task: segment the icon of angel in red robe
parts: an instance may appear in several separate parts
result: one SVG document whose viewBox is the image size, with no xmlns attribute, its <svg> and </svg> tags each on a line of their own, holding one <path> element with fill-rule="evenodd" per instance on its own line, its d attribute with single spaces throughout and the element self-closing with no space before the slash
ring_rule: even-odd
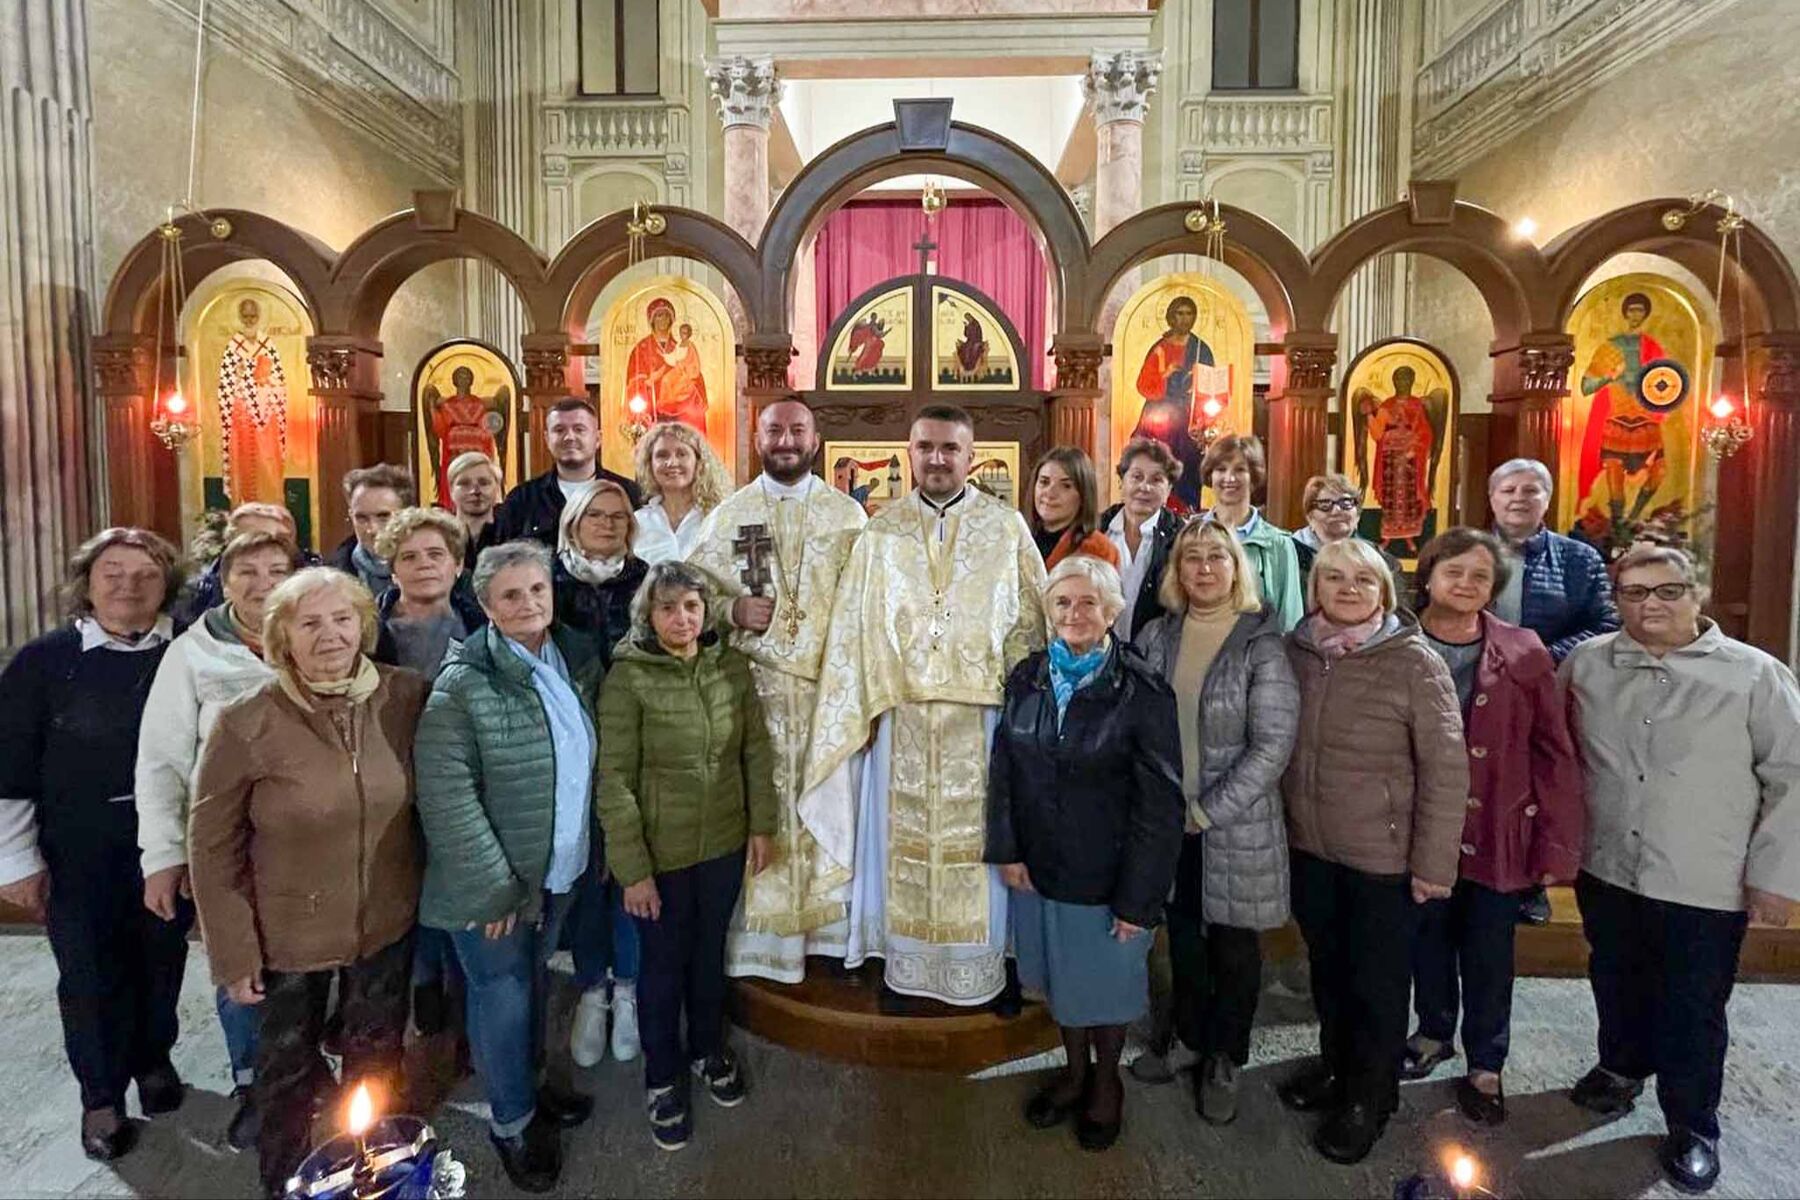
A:
<svg viewBox="0 0 1800 1200">
<path fill-rule="evenodd" d="M 1400 366 L 1392 374 L 1393 394 L 1379 401 L 1372 388 L 1358 388 L 1352 398 L 1356 464 L 1362 479 L 1366 480 L 1380 511 L 1379 543 L 1391 553 L 1416 558 L 1432 513 L 1436 477 L 1443 453 L 1449 406 L 1448 389 L 1437 387 L 1422 398 L 1413 394 L 1417 374 L 1411 366 Z"/>
<path fill-rule="evenodd" d="M 437 481 L 437 502 L 448 508 L 451 495 L 447 473 L 447 466 L 464 452 L 477 451 L 500 464 L 499 446 L 511 400 L 510 388 L 501 385 L 490 400 L 473 394 L 474 372 L 468 366 L 458 366 L 451 373 L 454 394 L 443 396 L 435 385 L 427 384 L 422 394 L 426 417 L 427 448 Z"/>
</svg>

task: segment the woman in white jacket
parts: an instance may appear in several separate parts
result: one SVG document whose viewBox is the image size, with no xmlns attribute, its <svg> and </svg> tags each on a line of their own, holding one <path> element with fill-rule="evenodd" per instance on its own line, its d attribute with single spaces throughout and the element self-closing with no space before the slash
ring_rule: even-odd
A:
<svg viewBox="0 0 1800 1200">
<path fill-rule="evenodd" d="M 135 775 L 135 794 L 146 907 L 166 921 L 174 918 L 180 906 L 191 904 L 188 878 L 187 813 L 203 745 L 221 711 L 275 676 L 260 656 L 264 605 L 277 584 L 295 571 L 299 558 L 295 545 L 282 535 L 260 531 L 239 534 L 226 545 L 218 563 L 226 602 L 207 611 L 170 645 L 151 687 L 141 728 Z M 258 1124 L 249 1089 L 254 1077 L 257 1022 L 255 1009 L 235 1004 L 220 988 L 216 1001 L 233 1071 L 237 1107 L 227 1131 L 229 1143 L 240 1150 L 255 1146 Z"/>
</svg>

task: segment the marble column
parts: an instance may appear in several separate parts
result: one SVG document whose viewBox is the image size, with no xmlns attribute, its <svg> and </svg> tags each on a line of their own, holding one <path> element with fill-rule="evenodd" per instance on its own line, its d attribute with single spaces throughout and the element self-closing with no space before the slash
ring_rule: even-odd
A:
<svg viewBox="0 0 1800 1200">
<path fill-rule="evenodd" d="M 709 92 L 716 102 L 723 127 L 723 221 L 754 245 L 759 239 L 770 208 L 768 148 L 769 129 L 782 89 L 772 58 L 737 55 L 706 60 L 704 67 Z M 751 436 L 757 412 L 774 397 L 788 391 L 791 342 L 784 334 L 780 346 L 762 345 L 752 333 L 742 299 L 733 292 L 727 295 L 727 309 L 737 333 L 741 356 L 736 369 L 736 477 L 748 481 L 755 469 Z"/>
<path fill-rule="evenodd" d="M 1093 52 L 1082 87 L 1095 123 L 1097 144 L 1093 207 L 1093 233 L 1095 240 L 1141 208 L 1143 158 L 1142 141 L 1144 120 L 1150 97 L 1160 79 L 1162 63 L 1160 54 L 1130 50 L 1114 52 Z"/>
<path fill-rule="evenodd" d="M 758 240 L 770 206 L 768 155 L 769 126 L 782 91 L 776 70 L 769 57 L 752 58 L 740 55 L 706 60 L 705 71 L 709 91 L 718 106 L 724 130 L 724 222 L 753 244 Z"/>
<path fill-rule="evenodd" d="M 1342 0 L 1340 5 L 1341 39 L 1348 75 L 1342 112 L 1341 211 L 1344 225 L 1399 200 L 1402 186 L 1401 106 L 1403 90 L 1403 4 L 1398 0 Z M 1334 326 L 1341 335 L 1345 355 L 1352 357 L 1373 343 L 1400 332 L 1395 312 L 1397 258 L 1383 253 L 1352 273 L 1339 300 Z"/>
<path fill-rule="evenodd" d="M 0 37 L 0 96 L 6 97 L 6 118 L 0 122 L 0 238 L 7 266 L 0 274 L 0 599 L 0 647 L 17 646 L 52 625 L 59 615 L 55 594 L 68 555 L 100 522 L 106 488 L 96 469 L 100 441 L 93 414 L 89 361 L 96 287 L 91 179 L 91 113 L 85 0 L 30 0 L 6 5 L 5 36 Z"/>
</svg>

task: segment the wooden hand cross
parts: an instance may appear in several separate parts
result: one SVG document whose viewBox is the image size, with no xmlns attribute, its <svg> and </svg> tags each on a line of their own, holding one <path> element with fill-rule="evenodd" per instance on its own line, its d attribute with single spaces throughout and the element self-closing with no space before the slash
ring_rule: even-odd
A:
<svg viewBox="0 0 1800 1200">
<path fill-rule="evenodd" d="M 746 565 L 740 573 L 740 579 L 748 588 L 751 595 L 761 596 L 772 579 L 768 558 L 773 549 L 773 543 L 766 526 L 762 524 L 747 524 L 739 526 L 739 535 L 732 543 L 733 550 L 743 556 Z"/>
</svg>

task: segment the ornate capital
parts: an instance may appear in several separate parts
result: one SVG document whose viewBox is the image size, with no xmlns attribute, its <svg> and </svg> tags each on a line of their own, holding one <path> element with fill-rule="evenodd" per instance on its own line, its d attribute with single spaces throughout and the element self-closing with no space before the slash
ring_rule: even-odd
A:
<svg viewBox="0 0 1800 1200">
<path fill-rule="evenodd" d="M 344 391 L 350 388 L 355 366 L 357 353 L 353 348 L 345 346 L 313 346 L 307 350 L 307 361 L 311 379 L 311 386 L 314 391 Z"/>
<path fill-rule="evenodd" d="M 1574 348 L 1571 344 L 1524 346 L 1519 350 L 1519 372 L 1520 390 L 1527 392 L 1542 391 L 1563 392 L 1567 388 L 1569 371 L 1574 362 Z"/>
<path fill-rule="evenodd" d="M 786 391 L 790 387 L 788 369 L 795 352 L 790 340 L 785 338 L 763 344 L 747 343 L 743 349 L 746 366 L 746 385 L 749 390 L 768 392 Z"/>
<path fill-rule="evenodd" d="M 567 394 L 567 371 L 569 356 L 566 346 L 527 346 L 522 347 L 522 357 L 525 379 L 525 390 L 534 395 Z"/>
<path fill-rule="evenodd" d="M 1089 67 L 1083 81 L 1084 94 L 1098 126 L 1123 120 L 1142 122 L 1145 118 L 1150 95 L 1158 85 L 1162 68 L 1161 53 L 1124 50 L 1115 52 L 1096 51 L 1092 53 Z"/>
<path fill-rule="evenodd" d="M 1329 391 L 1330 377 L 1336 359 L 1336 346 L 1318 345 L 1293 345 L 1285 348 L 1285 356 L 1288 368 L 1287 391 Z"/>
<path fill-rule="evenodd" d="M 149 377 L 152 365 L 152 351 L 149 337 L 128 334 L 120 336 L 101 335 L 93 340 L 92 355 L 99 393 L 110 395 L 134 395 L 149 391 Z"/>
<path fill-rule="evenodd" d="M 1800 333 L 1769 333 L 1751 336 L 1752 363 L 1760 365 L 1761 369 L 1753 387 L 1755 403 L 1751 411 L 1767 408 L 1789 412 L 1800 411 Z"/>
<path fill-rule="evenodd" d="M 1099 369 L 1104 356 L 1104 346 L 1097 342 L 1072 342 L 1060 338 L 1052 349 L 1056 367 L 1058 391 L 1097 391 L 1099 387 Z"/>
<path fill-rule="evenodd" d="M 723 127 L 753 126 L 766 131 L 770 125 L 774 108 L 781 96 L 781 84 L 771 57 L 734 55 L 720 58 L 710 58 L 705 61 L 704 68 L 709 92 L 717 103 Z"/>
</svg>

